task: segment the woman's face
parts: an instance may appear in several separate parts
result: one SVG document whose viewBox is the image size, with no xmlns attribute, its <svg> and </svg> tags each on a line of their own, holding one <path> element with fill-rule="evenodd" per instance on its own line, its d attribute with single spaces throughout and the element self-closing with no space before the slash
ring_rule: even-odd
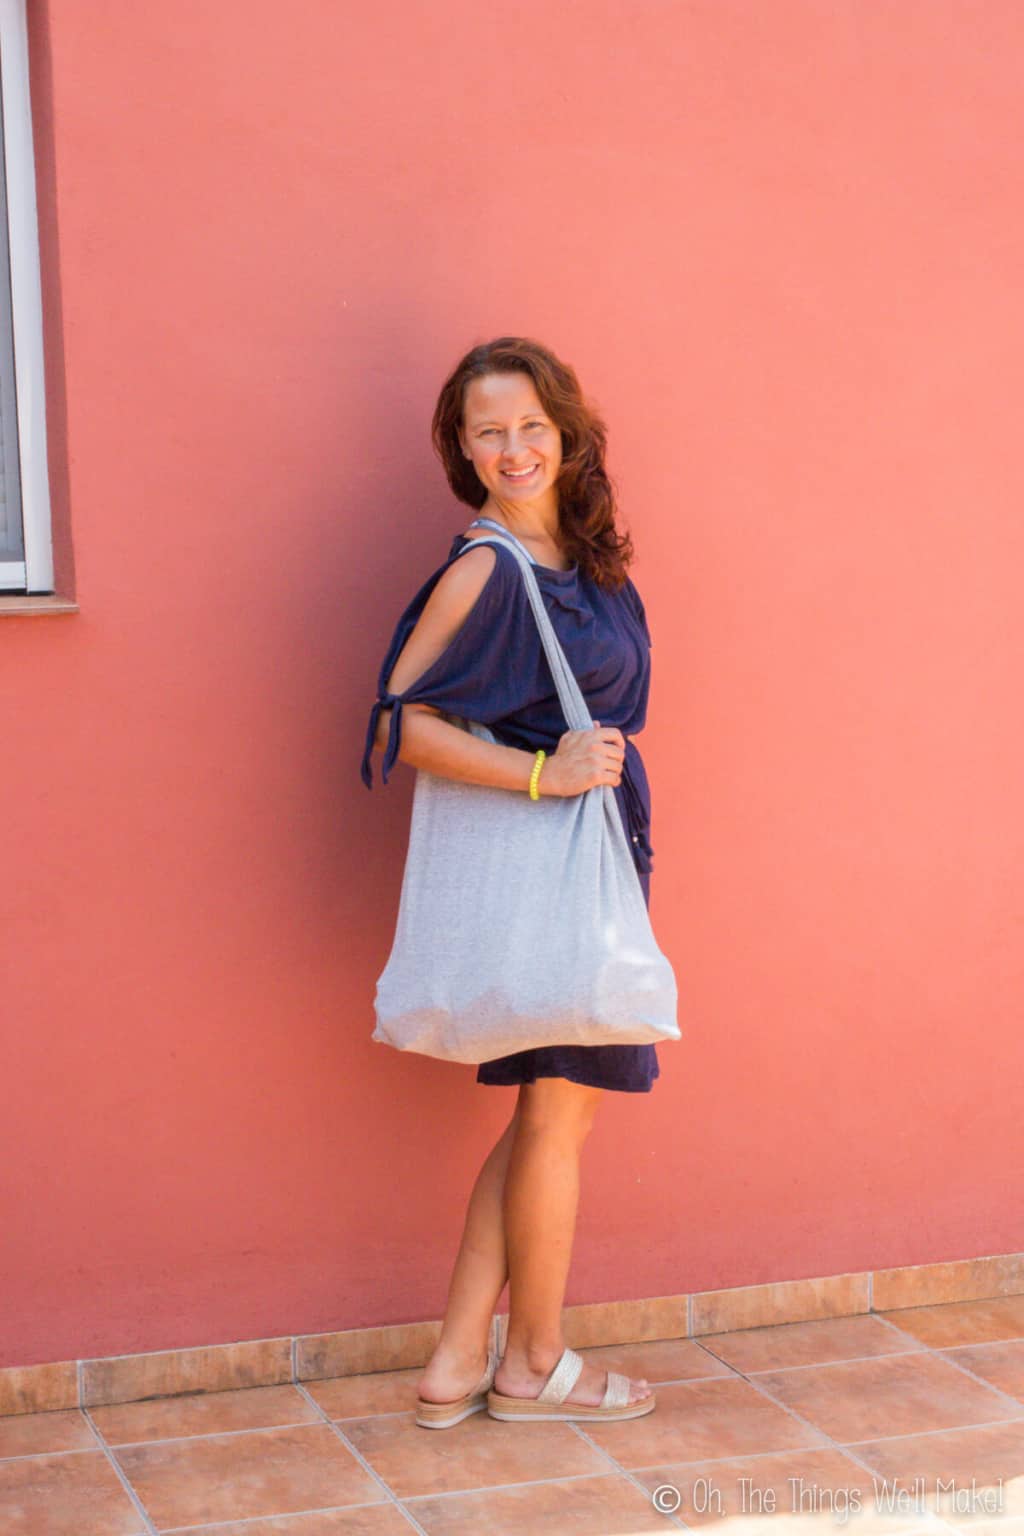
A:
<svg viewBox="0 0 1024 1536">
<path fill-rule="evenodd" d="M 562 459 L 560 431 L 542 407 L 532 379 L 523 372 L 489 374 L 472 380 L 466 389 L 460 440 L 464 454 L 471 460 L 479 478 L 494 500 L 518 506 L 535 505 L 546 508 L 557 495 L 553 489 Z"/>
</svg>

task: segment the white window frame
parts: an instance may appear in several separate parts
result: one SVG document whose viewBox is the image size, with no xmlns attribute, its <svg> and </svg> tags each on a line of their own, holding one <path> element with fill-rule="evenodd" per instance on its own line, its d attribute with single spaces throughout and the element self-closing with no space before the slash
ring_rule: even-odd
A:
<svg viewBox="0 0 1024 1536">
<path fill-rule="evenodd" d="M 0 84 L 3 100 L 3 136 L 8 216 L 18 438 L 25 562 L 0 561 L 0 604 L 6 592 L 53 593 L 53 562 L 46 429 L 42 310 L 35 172 L 29 85 L 29 66 L 26 0 L 0 0 Z"/>
</svg>

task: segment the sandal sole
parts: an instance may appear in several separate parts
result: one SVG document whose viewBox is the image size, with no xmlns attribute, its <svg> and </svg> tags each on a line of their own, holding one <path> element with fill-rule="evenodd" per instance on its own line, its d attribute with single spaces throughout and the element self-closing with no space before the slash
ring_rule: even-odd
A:
<svg viewBox="0 0 1024 1536">
<path fill-rule="evenodd" d="M 482 1395 L 471 1400 L 463 1399 L 450 1403 L 434 1403 L 418 1398 L 415 1421 L 420 1427 L 445 1428 L 451 1427 L 487 1407 L 486 1397 Z"/>
</svg>

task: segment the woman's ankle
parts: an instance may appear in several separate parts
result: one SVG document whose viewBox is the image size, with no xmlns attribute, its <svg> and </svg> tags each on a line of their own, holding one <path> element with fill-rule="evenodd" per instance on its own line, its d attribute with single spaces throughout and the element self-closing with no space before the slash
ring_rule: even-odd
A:
<svg viewBox="0 0 1024 1536">
<path fill-rule="evenodd" d="M 558 1337 L 523 1341 L 511 1339 L 506 1343 L 503 1359 L 511 1368 L 533 1374 L 545 1374 L 550 1372 L 558 1362 L 565 1348 L 564 1340 Z"/>
<path fill-rule="evenodd" d="M 471 1341 L 463 1339 L 438 1339 L 430 1361 L 440 1360 L 456 1366 L 469 1366 L 487 1360 L 491 1346 L 491 1339 L 489 1333 L 484 1339 Z"/>
</svg>

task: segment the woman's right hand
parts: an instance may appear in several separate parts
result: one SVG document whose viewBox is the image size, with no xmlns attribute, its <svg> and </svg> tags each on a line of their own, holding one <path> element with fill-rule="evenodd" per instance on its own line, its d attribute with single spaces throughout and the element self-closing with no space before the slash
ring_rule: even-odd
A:
<svg viewBox="0 0 1024 1536">
<path fill-rule="evenodd" d="M 598 721 L 589 729 L 568 731 L 561 736 L 556 751 L 545 759 L 537 783 L 540 795 L 572 796 L 580 794 L 597 785 L 606 784 L 616 786 L 620 783 L 625 752 L 625 738 L 619 728 L 601 727 Z"/>
</svg>

